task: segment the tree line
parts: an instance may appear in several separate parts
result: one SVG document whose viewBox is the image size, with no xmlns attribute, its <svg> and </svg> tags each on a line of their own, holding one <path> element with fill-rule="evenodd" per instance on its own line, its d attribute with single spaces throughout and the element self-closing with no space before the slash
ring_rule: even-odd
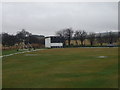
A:
<svg viewBox="0 0 120 90">
<path fill-rule="evenodd" d="M 65 28 L 67 29 L 63 29 L 56 32 L 56 35 L 62 37 L 62 42 L 64 46 L 71 46 L 72 46 L 71 41 L 74 40 L 76 44 L 74 45 L 77 46 L 86 46 L 84 42 L 86 40 L 88 40 L 90 44 L 90 46 L 94 46 L 95 43 L 97 43 L 101 46 L 103 46 L 103 43 L 105 43 L 109 45 L 115 43 L 117 43 L 119 41 L 120 37 L 120 32 L 116 33 L 118 34 L 111 32 L 105 32 L 104 34 L 102 33 L 97 33 L 91 32 L 89 33 L 84 30 L 76 30 L 76 31 L 71 28 Z M 11 35 L 7 33 L 4 33 L 0 34 L 0 37 L 2 41 L 1 42 L 3 46 L 13 46 L 17 43 L 20 43 L 24 41 L 26 45 L 27 43 L 34 44 L 40 44 L 44 45 L 45 43 L 45 37 L 43 36 L 33 35 L 24 29 L 21 29 L 23 30 L 16 33 L 18 34 L 14 35 Z M 82 42 L 81 43 L 80 45 L 78 41 Z M 66 41 L 68 41 L 68 45 L 66 43 Z"/>
<path fill-rule="evenodd" d="M 41 36 L 33 35 L 24 29 L 21 29 L 23 30 L 16 33 L 18 34 L 14 35 L 11 35 L 7 33 L 2 33 L 0 36 L 2 40 L 2 45 L 5 46 L 9 47 L 10 46 L 14 46 L 16 44 L 20 44 L 18 43 L 24 42 L 25 44 L 29 44 L 27 43 L 32 44 L 44 44 L 44 36 Z"/>
<path fill-rule="evenodd" d="M 118 34 L 111 32 L 113 31 L 107 32 L 103 33 L 105 34 L 101 33 L 97 33 L 91 32 L 89 33 L 84 30 L 77 30 L 75 31 L 71 28 L 65 28 L 67 29 L 60 30 L 56 32 L 56 35 L 62 37 L 63 37 L 64 40 L 63 41 L 64 46 L 66 46 L 66 39 L 68 42 L 68 46 L 71 46 L 71 40 L 73 40 L 77 43 L 76 44 L 75 46 L 79 46 L 78 41 L 82 42 L 81 43 L 80 47 L 81 46 L 86 46 L 84 42 L 86 40 L 88 40 L 90 44 L 90 46 L 94 46 L 94 44 L 95 42 L 99 44 L 101 46 L 103 46 L 103 43 L 106 43 L 108 45 L 112 45 L 113 43 L 117 43 L 120 38 L 120 32 L 116 33 Z"/>
</svg>

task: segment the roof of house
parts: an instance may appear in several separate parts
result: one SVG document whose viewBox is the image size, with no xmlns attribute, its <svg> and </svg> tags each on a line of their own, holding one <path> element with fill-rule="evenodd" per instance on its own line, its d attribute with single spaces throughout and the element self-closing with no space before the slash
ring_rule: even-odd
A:
<svg viewBox="0 0 120 90">
<path fill-rule="evenodd" d="M 62 38 L 59 36 L 46 36 L 48 37 L 44 37 L 47 38 L 55 37 L 59 37 Z"/>
</svg>

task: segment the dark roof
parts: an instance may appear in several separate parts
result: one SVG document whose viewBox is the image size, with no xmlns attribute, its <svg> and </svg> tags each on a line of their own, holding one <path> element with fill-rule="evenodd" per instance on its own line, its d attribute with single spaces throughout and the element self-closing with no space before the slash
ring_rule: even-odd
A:
<svg viewBox="0 0 120 90">
<path fill-rule="evenodd" d="M 33 35 L 31 36 L 40 37 L 46 37 L 43 35 Z"/>
<path fill-rule="evenodd" d="M 59 36 L 47 36 L 49 37 L 44 37 L 46 38 L 57 37 L 61 37 Z"/>
</svg>

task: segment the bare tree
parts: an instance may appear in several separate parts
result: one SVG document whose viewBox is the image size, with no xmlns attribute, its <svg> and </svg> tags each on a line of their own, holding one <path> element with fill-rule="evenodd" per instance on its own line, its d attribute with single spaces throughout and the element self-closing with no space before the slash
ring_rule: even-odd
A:
<svg viewBox="0 0 120 90">
<path fill-rule="evenodd" d="M 112 34 L 114 33 L 110 31 L 111 32 L 107 32 L 106 39 L 108 43 L 109 44 L 113 44 L 116 40 L 116 35 Z"/>
<path fill-rule="evenodd" d="M 64 30 L 60 30 L 56 32 L 56 35 L 60 37 L 61 37 L 63 45 L 64 46 L 65 46 L 65 42 L 66 38 L 65 40 Z"/>
<path fill-rule="evenodd" d="M 93 32 L 89 34 L 88 37 L 89 42 L 90 40 L 90 45 L 93 46 L 95 39 L 95 32 L 94 34 Z"/>
<path fill-rule="evenodd" d="M 68 28 L 64 30 L 64 34 L 66 38 L 68 41 L 68 45 L 70 46 L 71 39 L 73 34 L 73 30 L 70 28 Z"/>
<path fill-rule="evenodd" d="M 18 42 L 22 42 L 23 40 L 28 41 L 28 37 L 31 35 L 33 35 L 24 29 L 22 29 L 22 31 L 17 32 L 16 37 L 18 41 Z"/>
<path fill-rule="evenodd" d="M 79 40 L 79 31 L 75 31 L 74 37 L 74 41 L 75 39 L 77 46 L 78 44 L 77 40 Z"/>
<path fill-rule="evenodd" d="M 64 31 L 62 30 L 60 30 L 56 32 L 56 35 L 62 37 L 64 37 Z"/>
<path fill-rule="evenodd" d="M 86 38 L 87 35 L 86 31 L 82 30 L 78 31 L 76 31 L 77 38 L 81 41 L 81 46 L 85 45 L 83 43 Z"/>
<path fill-rule="evenodd" d="M 99 33 L 96 38 L 97 42 L 100 43 L 101 47 L 103 45 L 105 37 L 103 37 L 101 33 Z"/>
<path fill-rule="evenodd" d="M 56 36 L 57 35 L 61 37 L 64 37 L 64 40 L 68 40 L 68 44 L 70 47 L 70 42 L 73 34 L 73 30 L 70 28 L 66 28 L 68 29 L 64 29 L 56 32 Z"/>
</svg>

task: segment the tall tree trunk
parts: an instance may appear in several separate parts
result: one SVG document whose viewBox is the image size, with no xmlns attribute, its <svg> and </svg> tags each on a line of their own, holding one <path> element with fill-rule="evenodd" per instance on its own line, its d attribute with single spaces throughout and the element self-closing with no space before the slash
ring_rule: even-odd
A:
<svg viewBox="0 0 120 90">
<path fill-rule="evenodd" d="M 70 36 L 68 39 L 68 44 L 70 47 Z"/>
<path fill-rule="evenodd" d="M 76 39 L 76 46 L 78 46 L 78 43 Z"/>
<path fill-rule="evenodd" d="M 103 44 L 104 43 L 100 43 L 101 47 Z"/>
<path fill-rule="evenodd" d="M 91 43 L 91 46 L 93 46 L 93 41 L 89 42 Z"/>
<path fill-rule="evenodd" d="M 81 41 L 81 46 L 83 46 L 83 41 Z"/>
</svg>

